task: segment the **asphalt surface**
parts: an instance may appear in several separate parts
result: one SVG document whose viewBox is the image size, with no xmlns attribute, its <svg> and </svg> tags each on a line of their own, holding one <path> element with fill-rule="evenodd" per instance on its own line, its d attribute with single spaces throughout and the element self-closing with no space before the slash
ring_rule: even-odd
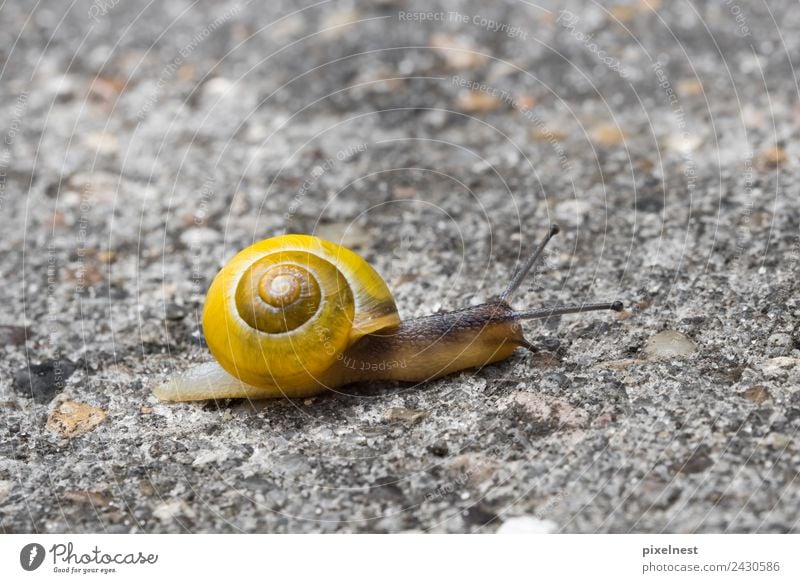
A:
<svg viewBox="0 0 800 583">
<path fill-rule="evenodd" d="M 745 3 L 410 3 L 388 1 L 346 3 L 144 2 L 5 3 L 0 11 L 0 274 L 0 532 L 797 532 L 800 509 L 800 343 L 798 285 L 800 266 L 800 102 L 795 67 L 800 44 L 800 13 L 793 2 Z M 311 232 L 356 249 L 385 277 L 405 318 L 477 304 L 498 293 L 551 221 L 563 229 L 513 303 L 519 308 L 570 302 L 625 301 L 626 312 L 567 316 L 525 324 L 526 336 L 541 351 L 416 386 L 367 382 L 310 400 L 161 404 L 150 394 L 154 385 L 209 357 L 199 323 L 205 289 L 223 262 L 254 241 L 285 232 Z"/>
</svg>

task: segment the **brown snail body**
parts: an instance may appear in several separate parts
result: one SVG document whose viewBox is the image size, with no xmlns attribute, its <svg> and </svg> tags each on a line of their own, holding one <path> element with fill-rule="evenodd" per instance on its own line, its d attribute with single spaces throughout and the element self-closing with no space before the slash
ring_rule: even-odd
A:
<svg viewBox="0 0 800 583">
<path fill-rule="evenodd" d="M 204 333 L 216 362 L 197 365 L 153 390 L 159 399 L 173 401 L 226 398 L 306 397 L 355 382 L 373 380 L 423 382 L 461 370 L 479 367 L 507 359 L 519 347 L 534 349 L 523 337 L 520 321 L 562 314 L 604 309 L 622 310 L 621 302 L 548 308 L 518 313 L 507 303 L 558 228 L 554 226 L 497 300 L 455 311 L 401 321 L 389 290 L 378 274 L 357 255 L 337 245 L 310 236 L 290 235 L 266 240 L 240 252 L 216 277 L 207 296 L 203 319 Z"/>
<path fill-rule="evenodd" d="M 527 345 L 513 311 L 505 303 L 489 303 L 456 311 L 415 318 L 403 322 L 397 327 L 363 337 L 344 352 L 342 358 L 330 369 L 328 378 L 333 386 L 368 380 L 386 380 L 420 382 L 437 378 L 457 371 L 485 365 L 507 359 L 518 347 Z"/>
</svg>

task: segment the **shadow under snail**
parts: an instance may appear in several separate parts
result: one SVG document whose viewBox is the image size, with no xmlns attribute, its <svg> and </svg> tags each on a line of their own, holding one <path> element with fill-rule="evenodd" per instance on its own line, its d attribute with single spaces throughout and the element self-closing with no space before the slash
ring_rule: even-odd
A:
<svg viewBox="0 0 800 583">
<path fill-rule="evenodd" d="M 380 380 L 423 382 L 461 370 L 482 366 L 509 358 L 518 347 L 536 350 L 523 336 L 520 321 L 595 310 L 623 310 L 622 302 L 552 307 L 516 312 L 508 303 L 552 237 L 560 230 L 554 225 L 496 299 L 477 306 L 401 321 L 393 298 L 385 282 L 369 264 L 351 250 L 309 235 L 286 235 L 264 240 L 239 252 L 216 276 L 207 293 L 202 321 L 207 344 L 216 361 L 197 365 L 153 390 L 160 400 L 179 401 L 230 398 L 308 397 L 357 381 Z"/>
</svg>

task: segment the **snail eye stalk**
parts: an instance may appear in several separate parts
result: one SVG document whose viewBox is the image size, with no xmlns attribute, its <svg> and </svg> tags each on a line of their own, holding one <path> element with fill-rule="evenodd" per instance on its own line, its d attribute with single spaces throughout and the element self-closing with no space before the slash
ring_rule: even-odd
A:
<svg viewBox="0 0 800 583">
<path fill-rule="evenodd" d="M 545 248 L 551 239 L 561 231 L 557 224 L 553 224 L 548 233 L 540 242 L 534 251 L 516 273 L 503 293 L 500 295 L 499 300 L 507 303 L 519 287 L 524 279 L 536 264 Z"/>
<path fill-rule="evenodd" d="M 614 302 L 578 305 L 555 306 L 547 308 L 541 308 L 517 313 L 516 317 L 522 320 L 547 318 L 553 316 L 576 313 L 605 310 L 621 311 L 625 308 L 619 300 Z M 511 281 L 499 298 L 501 302 L 508 302 L 530 271 L 538 262 L 541 255 L 549 242 L 561 230 L 557 224 L 553 224 L 548 233 L 539 243 L 533 252 L 513 277 Z"/>
<path fill-rule="evenodd" d="M 589 312 L 591 311 L 612 310 L 618 312 L 623 310 L 625 305 L 620 301 L 613 302 L 579 305 L 556 306 L 545 308 L 541 308 L 517 313 L 517 317 L 522 320 L 537 319 L 542 319 L 565 314 Z"/>
</svg>

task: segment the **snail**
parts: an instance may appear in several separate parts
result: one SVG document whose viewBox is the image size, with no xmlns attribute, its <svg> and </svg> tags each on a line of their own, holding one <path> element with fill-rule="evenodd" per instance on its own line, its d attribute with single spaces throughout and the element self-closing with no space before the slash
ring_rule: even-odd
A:
<svg viewBox="0 0 800 583">
<path fill-rule="evenodd" d="M 623 308 L 621 302 L 552 307 L 517 312 L 508 303 L 559 228 L 554 224 L 499 296 L 490 302 L 463 309 L 401 321 L 394 299 L 384 281 L 372 267 L 356 253 L 338 245 L 309 235 L 285 235 L 264 240 L 239 252 L 214 278 L 206 297 L 202 320 L 207 345 L 216 361 L 197 365 L 153 390 L 160 400 L 179 401 L 231 398 L 309 397 L 356 381 L 383 380 L 422 382 L 465 369 L 478 367 L 508 359 L 517 348 L 536 349 L 522 336 L 521 321 L 572 313 Z"/>
</svg>

